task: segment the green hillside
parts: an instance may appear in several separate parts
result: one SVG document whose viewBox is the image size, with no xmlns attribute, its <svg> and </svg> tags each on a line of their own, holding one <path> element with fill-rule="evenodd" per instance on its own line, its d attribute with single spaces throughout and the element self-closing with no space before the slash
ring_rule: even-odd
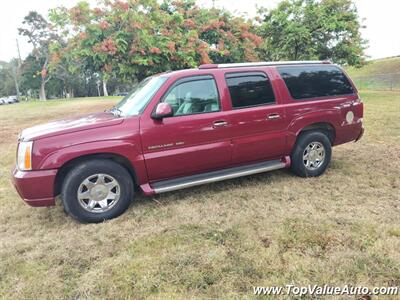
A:
<svg viewBox="0 0 400 300">
<path fill-rule="evenodd" d="M 393 57 L 369 61 L 364 67 L 358 68 L 351 67 L 346 70 L 350 76 L 354 81 L 358 89 L 381 90 L 400 90 L 400 56 L 396 56 L 398 57 Z"/>
</svg>

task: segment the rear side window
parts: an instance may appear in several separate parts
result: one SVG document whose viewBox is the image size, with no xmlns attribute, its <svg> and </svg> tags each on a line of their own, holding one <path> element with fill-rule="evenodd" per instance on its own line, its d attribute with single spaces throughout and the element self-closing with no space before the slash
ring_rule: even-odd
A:
<svg viewBox="0 0 400 300">
<path fill-rule="evenodd" d="M 346 95 L 355 93 L 349 81 L 340 69 L 335 66 L 329 66 L 297 66 L 277 67 L 277 69 L 284 81 L 292 97 L 297 100 L 310 98 L 330 96 Z"/>
<path fill-rule="evenodd" d="M 274 103 L 275 99 L 271 84 L 266 74 L 262 72 L 242 72 L 238 73 L 227 73 L 225 76 L 231 97 L 232 103 L 233 108 L 242 108 Z"/>
</svg>

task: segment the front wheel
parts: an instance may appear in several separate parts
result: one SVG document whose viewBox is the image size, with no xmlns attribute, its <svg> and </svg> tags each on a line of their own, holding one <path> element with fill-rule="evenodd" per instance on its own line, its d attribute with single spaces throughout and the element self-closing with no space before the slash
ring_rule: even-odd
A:
<svg viewBox="0 0 400 300">
<path fill-rule="evenodd" d="M 300 135 L 292 152 L 291 158 L 292 162 L 291 169 L 297 175 L 303 177 L 313 177 L 318 176 L 324 173 L 329 164 L 331 159 L 332 149 L 330 141 L 326 134 L 319 131 L 311 131 L 309 132 L 305 132 Z"/>
<path fill-rule="evenodd" d="M 61 193 L 61 198 L 66 212 L 80 222 L 89 223 L 95 223 L 114 218 L 123 213 L 128 207 L 133 197 L 133 183 L 130 175 L 124 167 L 114 161 L 103 159 L 96 159 L 80 163 L 67 174 L 63 183 Z"/>
</svg>

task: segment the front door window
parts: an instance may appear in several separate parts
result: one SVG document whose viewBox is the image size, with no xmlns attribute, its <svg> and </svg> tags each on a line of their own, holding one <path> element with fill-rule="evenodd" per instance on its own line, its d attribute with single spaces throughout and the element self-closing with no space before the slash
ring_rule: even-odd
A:
<svg viewBox="0 0 400 300">
<path fill-rule="evenodd" d="M 182 82 L 179 82 L 171 88 L 164 98 L 164 102 L 169 103 L 172 107 L 174 112 L 174 116 L 179 116 L 213 112 L 219 111 L 220 107 L 218 94 L 216 84 L 213 78 L 209 76 L 197 78 L 186 79 Z"/>
</svg>

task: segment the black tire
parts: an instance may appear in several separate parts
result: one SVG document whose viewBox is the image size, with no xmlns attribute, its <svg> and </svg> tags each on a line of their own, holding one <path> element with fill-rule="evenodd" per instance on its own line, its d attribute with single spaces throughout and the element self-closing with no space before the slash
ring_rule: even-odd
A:
<svg viewBox="0 0 400 300">
<path fill-rule="evenodd" d="M 300 134 L 295 145 L 291 155 L 291 170 L 297 175 L 301 177 L 314 177 L 319 176 L 324 173 L 329 164 L 331 160 L 332 150 L 331 143 L 328 137 L 328 135 L 323 132 L 319 131 L 307 131 Z M 303 158 L 303 154 L 307 146 L 312 143 L 319 143 L 323 145 L 325 153 L 324 159 L 320 165 L 314 169 L 311 170 L 306 167 Z"/>
<path fill-rule="evenodd" d="M 129 206 L 132 201 L 134 194 L 134 189 L 133 182 L 129 173 L 123 166 L 111 160 L 103 159 L 94 159 L 80 163 L 67 173 L 62 185 L 61 196 L 65 211 L 74 218 L 83 223 L 96 223 L 117 217 L 123 213 Z M 78 199 L 78 189 L 83 181 L 87 178 L 96 174 L 105 174 L 113 177 L 119 185 L 119 198 L 109 210 L 102 212 L 92 212 L 87 210 L 83 207 Z"/>
</svg>

